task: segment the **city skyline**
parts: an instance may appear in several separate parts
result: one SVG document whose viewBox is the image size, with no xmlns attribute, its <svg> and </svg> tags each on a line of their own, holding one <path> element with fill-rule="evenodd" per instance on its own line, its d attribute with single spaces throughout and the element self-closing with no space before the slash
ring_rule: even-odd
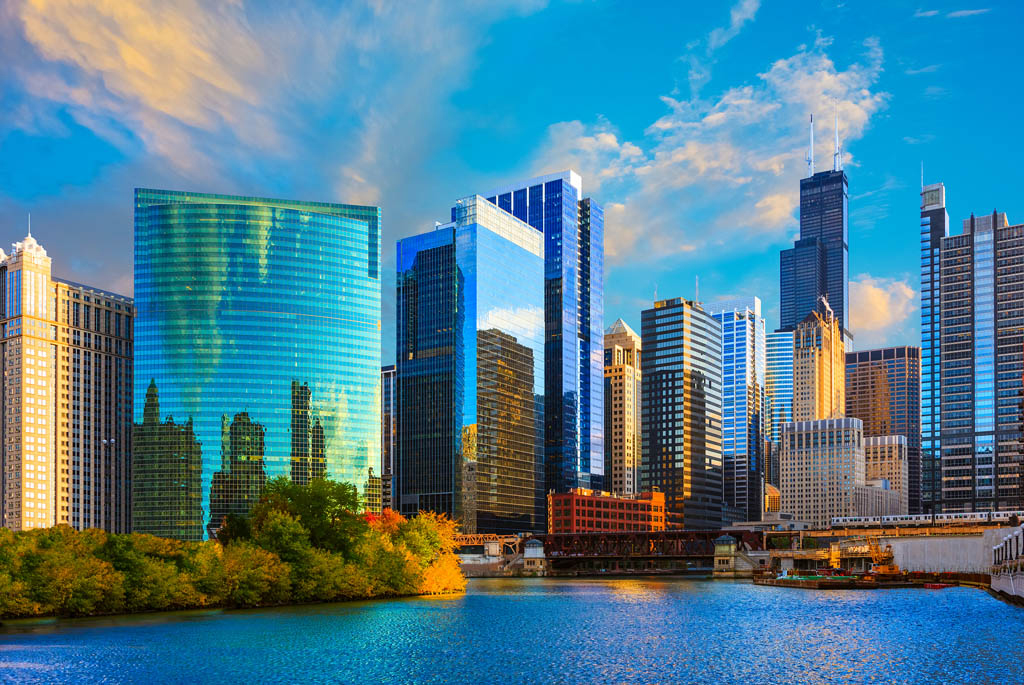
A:
<svg viewBox="0 0 1024 685">
<path fill-rule="evenodd" d="M 806 116 L 816 113 L 819 168 L 831 167 L 832 98 L 837 96 L 845 167 L 850 179 L 851 327 L 856 349 L 918 342 L 916 247 L 912 223 L 923 158 L 925 182 L 944 181 L 951 191 L 951 222 L 998 207 L 1011 216 L 1012 155 L 980 138 L 985 131 L 1009 127 L 1018 92 L 1003 92 L 1001 107 L 966 125 L 942 114 L 987 94 L 986 64 L 1013 43 L 1002 38 L 1021 11 L 1017 6 L 879 8 L 868 27 L 849 10 L 806 5 L 807 21 L 791 22 L 791 11 L 747 1 L 732 7 L 669 7 L 645 17 L 613 3 L 437 10 L 431 16 L 399 18 L 394 10 L 350 11 L 342 17 L 371 37 L 356 48 L 324 49 L 341 64 L 394 52 L 379 67 L 327 69 L 323 53 L 307 54 L 308 77 L 289 88 L 276 74 L 262 91 L 251 70 L 306 30 L 318 35 L 309 18 L 336 19 L 326 9 L 278 16 L 265 9 L 198 10 L 192 18 L 168 6 L 153 14 L 164 25 L 166 42 L 142 43 L 143 21 L 108 11 L 47 12 L 12 3 L 3 32 L 3 54 L 13 68 L 0 73 L 6 117 L 0 125 L 0 219 L 14 229 L 35 212 L 37 234 L 47 243 L 66 277 L 131 295 L 131 253 L 109 245 L 130 244 L 131 218 L 124 201 L 136 184 L 279 197 L 367 202 L 384 208 L 384 273 L 392 272 L 394 239 L 416 233 L 445 211 L 437 198 L 458 196 L 508 180 L 573 167 L 586 179 L 583 190 L 605 202 L 608 248 L 606 321 L 621 318 L 638 330 L 640 311 L 658 297 L 693 297 L 696 274 L 706 301 L 749 295 L 762 297 L 769 331 L 778 325 L 777 251 L 791 245 L 797 226 L 797 181 L 805 174 Z M 560 35 L 594 70 L 579 76 L 585 86 L 562 94 L 539 78 L 498 111 L 490 79 L 510 67 L 508 49 L 527 34 L 538 47 L 565 20 L 580 27 L 580 35 Z M 168 63 L 175 40 L 209 57 L 207 73 L 186 58 L 168 67 L 181 87 L 155 94 L 137 65 L 109 56 L 83 38 L 102 19 L 111 35 L 152 62 Z M 644 50 L 627 66 L 595 49 L 606 31 L 644 35 Z M 330 101 L 305 85 L 336 83 L 348 73 L 354 86 L 366 86 L 366 112 Z M 392 359 L 393 283 L 384 282 L 384 363 Z M 379 92 L 369 90 L 383 64 L 410 72 Z M 447 56 L 430 40 L 408 38 L 433 30 L 460 47 Z M 422 113 L 424 96 L 437 112 L 411 125 L 411 100 Z M 526 65 L 540 64 L 553 48 L 540 47 Z M 206 21 L 216 24 L 227 40 L 214 44 Z M 944 57 L 955 41 L 962 56 L 953 65 Z M 398 94 L 407 78 L 430 83 Z M 968 171 L 977 165 L 992 170 L 983 181 Z M 541 114 L 524 104 L 539 99 L 548 105 Z M 260 45 L 273 23 L 280 37 Z M 324 132 L 346 141 L 321 146 Z M 486 39 L 468 26 L 486 27 Z M 346 115 L 327 116 L 333 105 Z"/>
</svg>

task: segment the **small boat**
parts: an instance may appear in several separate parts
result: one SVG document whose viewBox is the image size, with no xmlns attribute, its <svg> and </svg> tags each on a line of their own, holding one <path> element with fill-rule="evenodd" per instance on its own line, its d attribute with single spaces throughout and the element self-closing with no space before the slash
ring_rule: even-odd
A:
<svg viewBox="0 0 1024 685">
<path fill-rule="evenodd" d="M 944 583 L 926 583 L 922 586 L 926 589 L 943 589 L 953 587 L 952 585 Z"/>
</svg>

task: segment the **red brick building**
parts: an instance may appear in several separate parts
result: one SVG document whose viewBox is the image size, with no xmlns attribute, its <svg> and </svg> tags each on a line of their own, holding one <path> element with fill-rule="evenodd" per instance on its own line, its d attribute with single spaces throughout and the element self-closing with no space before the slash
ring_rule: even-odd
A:
<svg viewBox="0 0 1024 685">
<path fill-rule="evenodd" d="M 641 493 L 634 495 L 615 495 L 610 493 L 579 488 L 565 493 L 548 493 L 548 533 L 570 533 L 624 531 L 660 531 L 666 529 L 665 494 L 658 491 Z"/>
</svg>

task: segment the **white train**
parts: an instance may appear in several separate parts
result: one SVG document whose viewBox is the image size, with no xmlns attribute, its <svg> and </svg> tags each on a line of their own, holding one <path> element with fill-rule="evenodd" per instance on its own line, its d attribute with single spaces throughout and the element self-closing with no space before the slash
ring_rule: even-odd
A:
<svg viewBox="0 0 1024 685">
<path fill-rule="evenodd" d="M 932 525 L 946 525 L 984 523 L 1005 523 L 1016 517 L 1018 521 L 1024 521 L 1024 510 L 1012 511 L 931 514 L 919 515 L 896 515 L 876 517 L 832 517 L 832 528 L 845 528 L 870 527 L 883 525 L 887 526 L 906 527 Z"/>
</svg>

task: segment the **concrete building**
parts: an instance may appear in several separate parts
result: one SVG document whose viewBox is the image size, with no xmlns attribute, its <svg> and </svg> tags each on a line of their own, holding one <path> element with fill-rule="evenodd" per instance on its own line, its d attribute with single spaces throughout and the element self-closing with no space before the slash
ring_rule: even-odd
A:
<svg viewBox="0 0 1024 685">
<path fill-rule="evenodd" d="M 1024 274 L 1024 225 L 1011 226 L 1003 213 L 995 212 L 963 221 L 963 234 L 941 238 L 940 342 L 942 350 L 940 392 L 941 425 L 941 496 L 933 506 L 945 513 L 1024 509 L 1024 462 L 1021 399 L 1024 389 Z"/>
<path fill-rule="evenodd" d="M 667 516 L 664 493 L 654 491 L 623 495 L 585 489 L 574 489 L 566 493 L 549 492 L 548 497 L 548 533 L 573 533 L 635 531 L 647 532 L 665 530 L 667 526 Z"/>
<path fill-rule="evenodd" d="M 618 494 L 633 494 L 639 491 L 642 442 L 641 423 L 641 401 L 642 381 L 641 358 L 642 339 L 620 318 L 605 333 L 605 397 L 604 401 L 605 421 L 605 449 L 606 483 L 609 469 L 611 491 Z"/>
<path fill-rule="evenodd" d="M 855 506 L 856 516 L 865 516 L 876 517 L 906 514 L 905 501 L 903 494 L 893 489 L 887 480 L 879 479 L 868 479 L 863 487 L 855 487 Z"/>
<path fill-rule="evenodd" d="M 642 341 L 644 352 L 642 408 L 643 454 L 641 487 L 645 490 L 657 489 L 665 493 L 667 511 L 683 518 L 685 528 L 719 528 L 722 522 L 722 364 L 721 323 L 704 311 L 699 303 L 681 298 L 655 302 L 654 307 L 642 312 Z"/>
<path fill-rule="evenodd" d="M 843 417 L 845 413 L 845 358 L 843 337 L 839 322 L 829 310 L 823 315 L 812 311 L 794 330 L 793 383 L 793 420 L 797 422 Z"/>
<path fill-rule="evenodd" d="M 0 443 L 0 522 L 10 530 L 23 530 L 66 524 L 78 529 L 99 528 L 118 534 L 131 531 L 130 491 L 134 308 L 131 298 L 53 277 L 47 251 L 30 235 L 13 245 L 10 256 L 0 251 L 0 359 L 3 367 L 2 436 Z"/>
<path fill-rule="evenodd" d="M 890 489 L 898 495 L 898 504 L 896 514 L 908 514 L 910 498 L 908 440 L 902 435 L 865 437 L 865 476 L 867 481 L 878 480 L 886 481 Z"/>
<path fill-rule="evenodd" d="M 781 462 L 781 511 L 792 513 L 799 520 L 805 521 L 817 527 L 827 527 L 835 516 L 857 516 L 857 489 L 866 486 L 866 480 L 862 421 L 854 418 L 833 418 L 814 421 L 797 421 L 783 427 Z"/>
<path fill-rule="evenodd" d="M 762 513 L 765 472 L 765 436 L 768 425 L 765 409 L 766 363 L 766 330 L 759 297 L 753 297 L 740 300 L 715 303 L 705 308 L 722 326 L 723 394 L 722 435 L 723 445 L 723 505 L 734 509 L 741 520 L 757 520 Z"/>
<path fill-rule="evenodd" d="M 397 415 L 396 368 L 393 364 L 381 368 L 381 490 L 382 508 L 394 509 L 393 488 L 395 461 L 397 450 Z"/>
</svg>

